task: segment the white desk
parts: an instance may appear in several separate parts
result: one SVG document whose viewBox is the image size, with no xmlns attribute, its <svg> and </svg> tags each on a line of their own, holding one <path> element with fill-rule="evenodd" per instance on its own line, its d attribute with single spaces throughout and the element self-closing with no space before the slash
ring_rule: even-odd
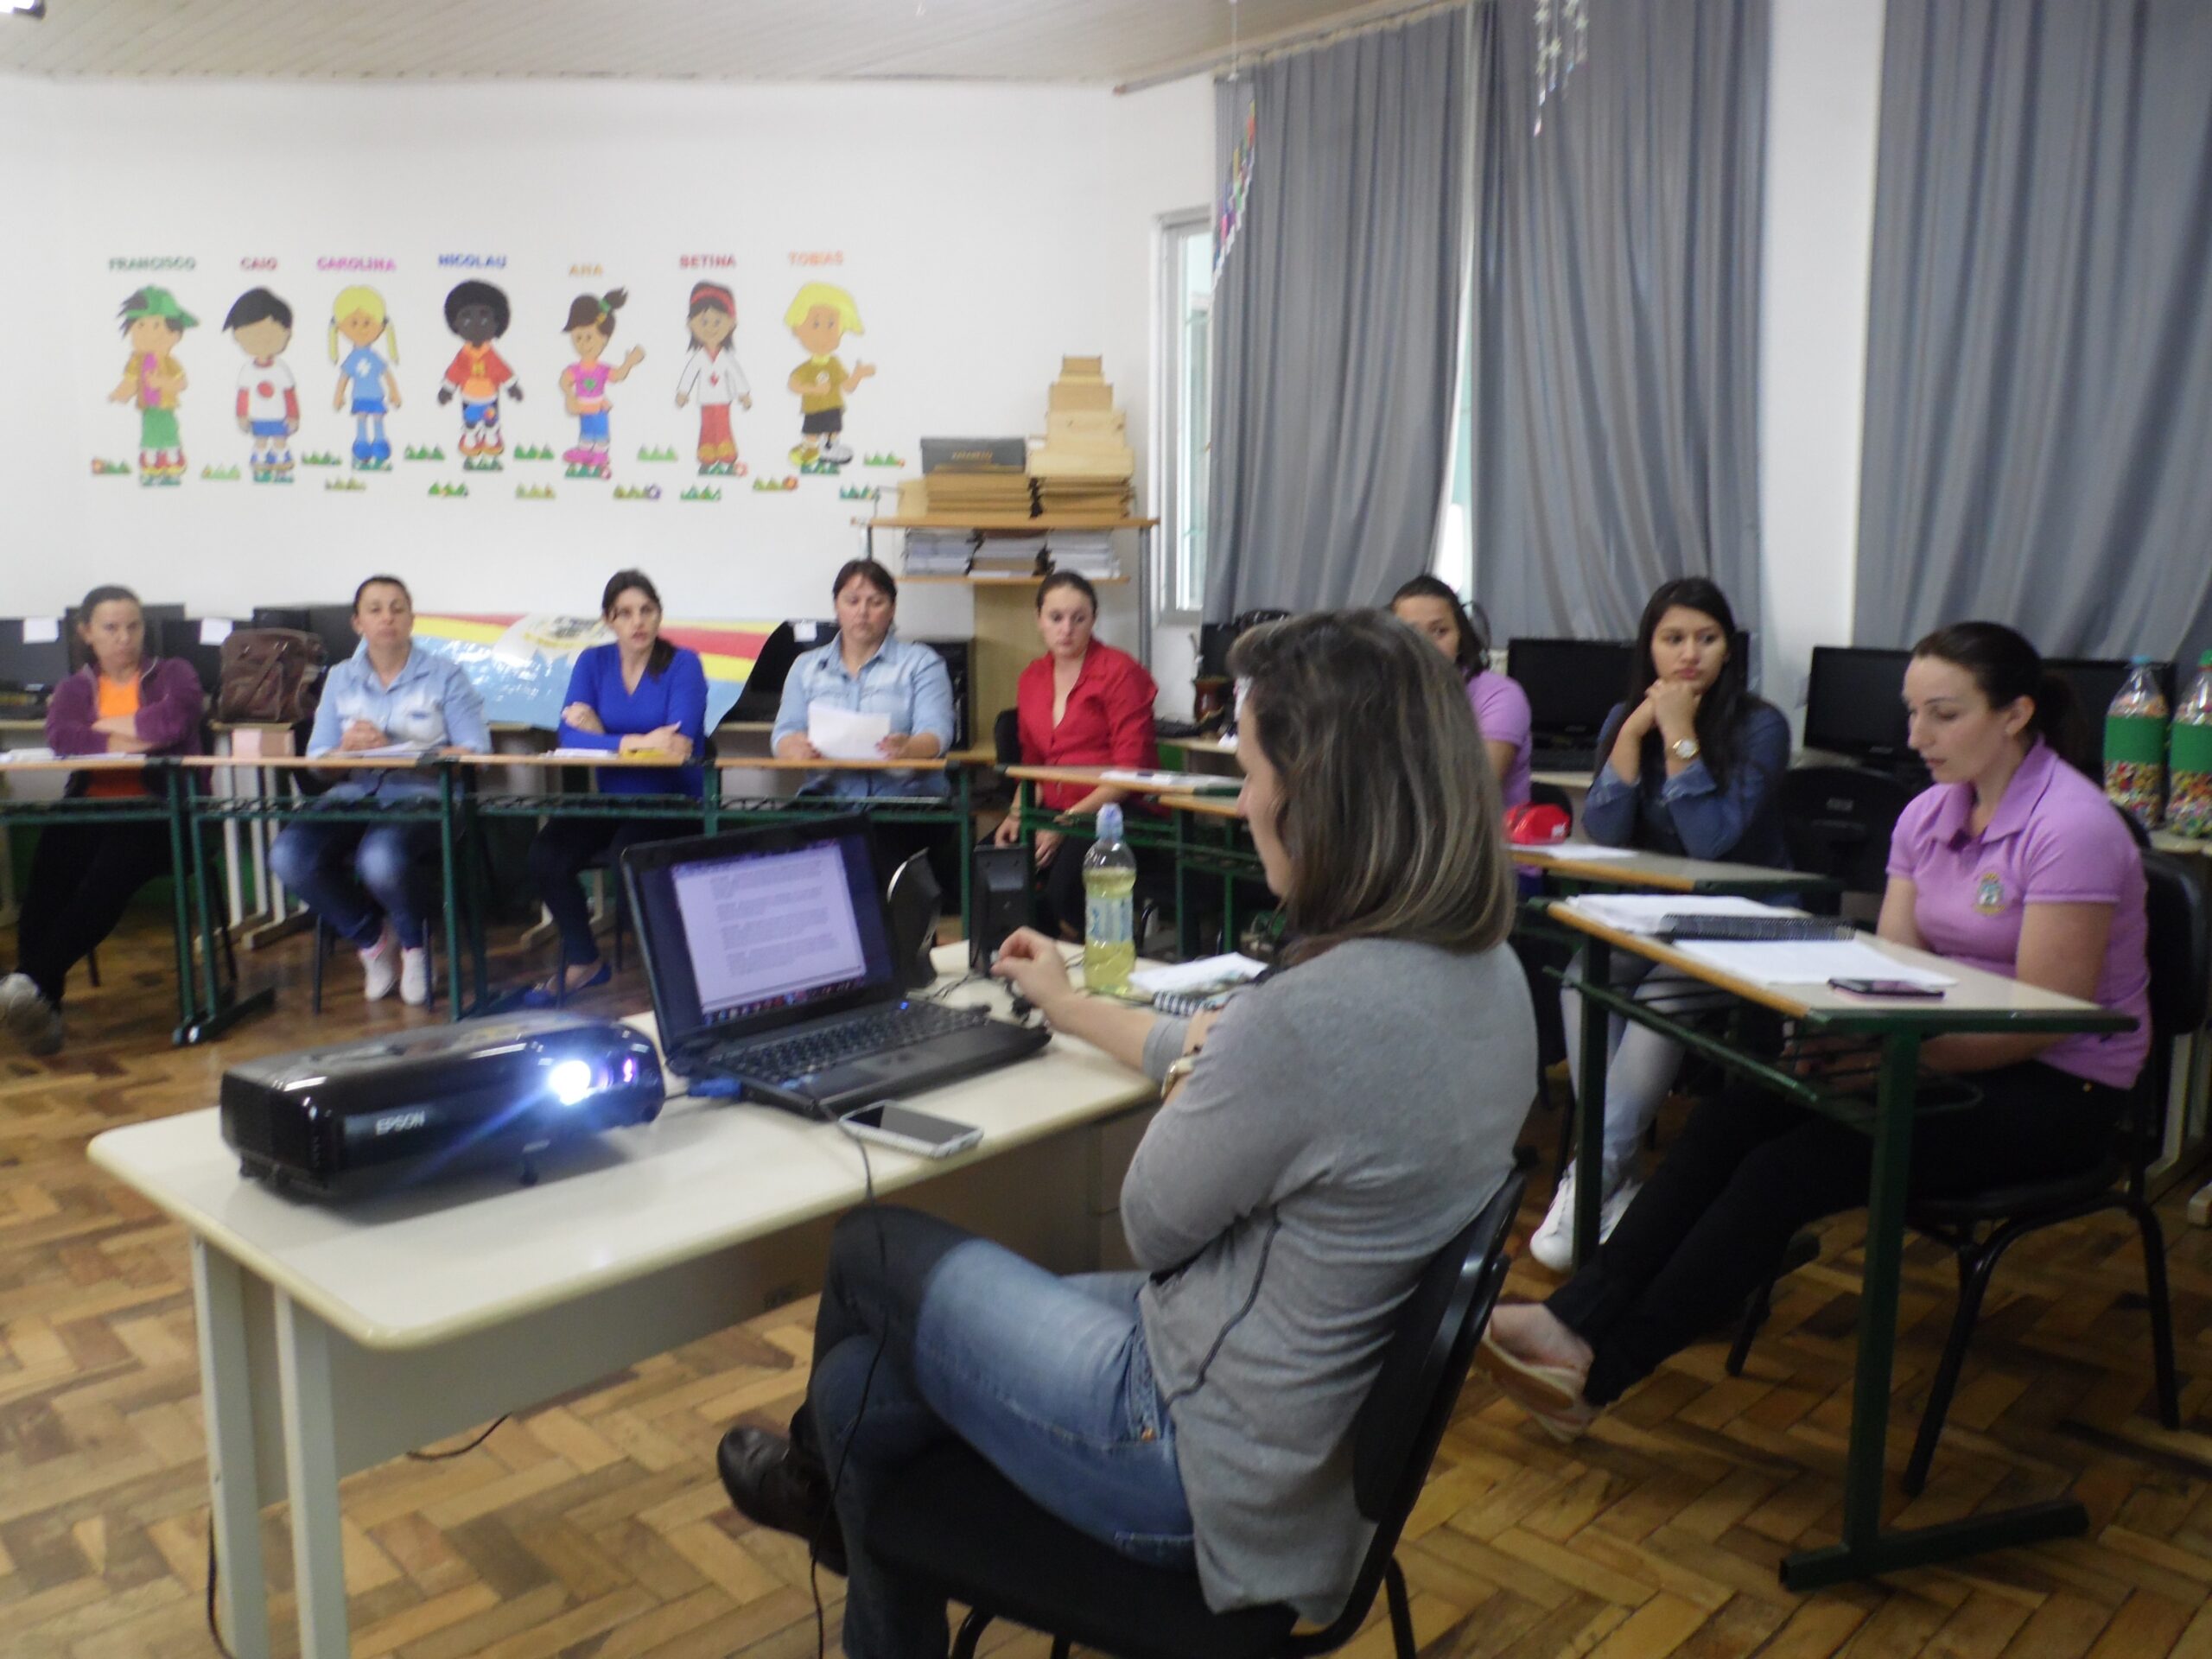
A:
<svg viewBox="0 0 2212 1659">
<path fill-rule="evenodd" d="M 238 1659 L 265 1659 L 270 1651 L 257 1517 L 264 1504 L 289 1497 L 302 1655 L 341 1659 L 349 1652 L 337 1484 L 343 1476 L 586 1383 L 818 1289 L 830 1225 L 864 1196 L 860 1149 L 837 1130 L 772 1109 L 677 1098 L 652 1125 L 618 1131 L 547 1159 L 534 1188 L 505 1173 L 448 1181 L 423 1192 L 336 1205 L 291 1201 L 241 1178 L 210 1109 L 107 1132 L 92 1141 L 92 1160 L 187 1226 L 191 1245 L 224 1626 Z M 986 1132 L 976 1151 L 941 1164 L 872 1147 L 875 1186 L 885 1196 L 925 1181 L 907 1200 L 975 1228 L 1061 1272 L 1093 1267 L 1153 1086 L 1084 1044 L 1062 1036 L 1022 1064 L 916 1098 Z M 965 945 L 938 950 L 940 972 L 964 972 Z M 948 1000 L 1004 1001 L 999 987 L 974 985 Z"/>
</svg>

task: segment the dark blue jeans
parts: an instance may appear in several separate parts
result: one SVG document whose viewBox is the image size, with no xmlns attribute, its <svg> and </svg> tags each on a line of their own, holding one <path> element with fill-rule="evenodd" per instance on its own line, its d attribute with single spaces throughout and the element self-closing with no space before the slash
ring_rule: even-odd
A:
<svg viewBox="0 0 2212 1659">
<path fill-rule="evenodd" d="M 1173 1428 L 1156 1391 L 1136 1306 L 1141 1273 L 1058 1277 L 995 1244 L 911 1210 L 880 1208 L 849 1214 L 837 1227 L 817 1323 L 808 1408 L 794 1433 L 813 1443 L 832 1478 L 849 1566 L 842 1643 L 849 1659 L 942 1659 L 949 1646 L 945 1604 L 870 1561 L 865 1548 L 868 1513 L 901 1468 L 938 1442 L 963 1440 L 1040 1506 L 1090 1535 L 1140 1560 L 1185 1567 L 1193 1560 L 1191 1519 L 1175 1457 Z"/>
<path fill-rule="evenodd" d="M 387 916 L 404 948 L 419 948 L 424 944 L 425 874 L 419 867 L 435 857 L 439 834 L 435 824 L 422 821 L 376 824 L 351 822 L 318 823 L 311 815 L 291 821 L 280 833 L 270 850 L 269 864 L 276 877 L 359 950 L 373 948 Z M 320 798 L 339 802 L 361 799 L 369 791 L 362 785 L 340 782 Z"/>
</svg>

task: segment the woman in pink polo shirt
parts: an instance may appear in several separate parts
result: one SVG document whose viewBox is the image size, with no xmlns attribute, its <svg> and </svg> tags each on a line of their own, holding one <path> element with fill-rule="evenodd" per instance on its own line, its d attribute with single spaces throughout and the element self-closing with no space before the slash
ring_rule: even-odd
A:
<svg viewBox="0 0 2212 1659">
<path fill-rule="evenodd" d="M 1922 1046 L 1923 1067 L 1974 1077 L 1979 1105 L 1923 1116 L 1913 1127 L 1911 1192 L 1933 1198 L 2047 1179 L 2089 1166 L 2101 1156 L 2149 1049 L 2146 884 L 2133 835 L 2076 760 L 2073 699 L 2024 638 L 1999 624 L 1968 621 L 1932 633 L 1916 645 L 1903 685 L 1913 744 L 1936 780 L 1898 818 L 1878 928 L 1880 937 L 2135 1015 L 2135 1030 L 2113 1035 L 1948 1034 Z M 1503 1388 L 1557 1434 L 1570 1435 L 1674 1352 L 1733 1318 L 1802 1226 L 1863 1203 L 1871 1172 L 1867 1135 L 1746 1087 L 1698 1107 L 1675 1147 L 1597 1255 L 1546 1302 L 1500 1307 L 1486 1337 L 1484 1364 Z"/>
</svg>

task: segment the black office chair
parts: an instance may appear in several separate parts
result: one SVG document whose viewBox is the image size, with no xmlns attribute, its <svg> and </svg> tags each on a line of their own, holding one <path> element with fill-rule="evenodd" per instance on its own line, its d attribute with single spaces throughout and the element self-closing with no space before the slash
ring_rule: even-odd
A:
<svg viewBox="0 0 2212 1659">
<path fill-rule="evenodd" d="M 1141 1565 L 1076 1530 L 1033 1503 L 976 1452 L 958 1442 L 934 1449 L 902 1473 L 879 1505 L 868 1526 L 868 1548 L 888 1569 L 973 1609 L 959 1630 L 952 1659 L 972 1659 L 979 1637 L 994 1619 L 1005 1618 L 1052 1636 L 1054 1659 L 1065 1659 L 1073 1643 L 1130 1659 L 1241 1659 L 1324 1654 L 1343 1645 L 1362 1624 L 1379 1589 L 1386 1591 L 1398 1659 L 1414 1659 L 1415 1647 L 1404 1579 L 1392 1557 L 1403 1525 L 1418 1497 L 1507 1270 L 1507 1242 L 1524 1185 L 1516 1173 L 1426 1269 L 1400 1313 L 1379 1373 L 1351 1429 L 1355 1502 L 1376 1529 L 1344 1609 L 1324 1630 L 1294 1635 L 1295 1611 L 1281 1604 L 1216 1614 L 1206 1606 L 1196 1572 Z"/>
<path fill-rule="evenodd" d="M 1916 792 L 1910 784 L 1889 773 L 1859 766 L 1821 766 L 1789 769 L 1783 774 L 1780 798 L 1783 830 L 1792 868 L 1836 879 L 1844 893 L 1878 896 L 1885 890 L 1891 836 L 1900 814 Z M 1833 891 L 1805 896 L 1805 907 L 1832 914 L 1840 910 L 1840 893 Z"/>
<path fill-rule="evenodd" d="M 2137 1222 L 2144 1252 L 2159 1422 L 2170 1430 L 2180 1427 L 2176 1366 L 2162 1229 L 2145 1194 L 2145 1170 L 2162 1146 L 2174 1041 L 2205 1026 L 2212 995 L 2212 949 L 2205 892 L 2177 859 L 2146 851 L 2142 859 L 2148 887 L 2151 1043 L 2149 1057 L 2104 1160 L 2074 1176 L 1952 1198 L 1916 1198 L 1907 1205 L 1907 1224 L 1953 1249 L 1961 1284 L 1955 1313 L 1903 1480 L 1904 1490 L 1916 1496 L 1923 1490 L 1989 1281 L 2006 1249 L 2030 1233 L 2108 1210 L 2124 1211 Z M 1731 1375 L 1738 1375 L 1771 1295 L 1771 1281 L 1753 1298 L 1726 1363 Z"/>
</svg>

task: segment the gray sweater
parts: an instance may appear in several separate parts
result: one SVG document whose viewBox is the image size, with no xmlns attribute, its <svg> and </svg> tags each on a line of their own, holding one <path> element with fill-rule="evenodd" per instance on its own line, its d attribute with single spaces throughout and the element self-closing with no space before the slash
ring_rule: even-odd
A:
<svg viewBox="0 0 2212 1659">
<path fill-rule="evenodd" d="M 1525 976 L 1509 949 L 1465 957 L 1398 941 L 1350 942 L 1240 995 L 1226 1007 L 1189 1078 L 1149 1126 L 1122 1187 L 1121 1216 L 1135 1261 L 1156 1275 L 1139 1299 L 1152 1364 L 1173 1424 L 1206 1599 L 1216 1609 L 1287 1601 L 1315 1623 L 1334 1618 L 1349 1593 L 1372 1530 L 1353 1503 L 1349 1429 L 1378 1369 L 1396 1312 L 1424 1266 L 1477 1212 L 1506 1178 L 1534 1078 L 1537 1045 Z M 1182 1048 L 1185 1022 L 1161 1020 L 1147 1040 L 1146 1067 L 1156 1079 Z"/>
</svg>

